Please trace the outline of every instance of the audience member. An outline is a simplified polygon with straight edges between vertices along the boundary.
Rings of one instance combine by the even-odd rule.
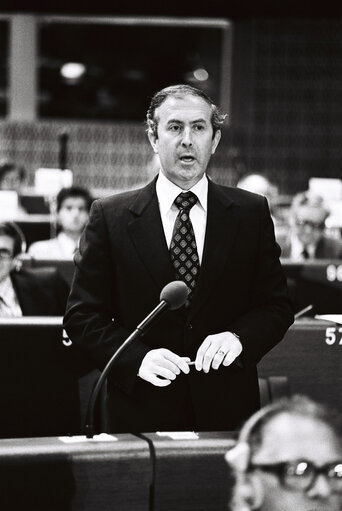
[[[16,191],[20,193],[24,182],[26,178],[26,172],[24,167],[13,162],[8,160],[0,161],[0,190],[11,190]]]
[[[21,268],[20,259],[20,254],[25,251],[25,240],[23,235],[19,228],[15,223],[9,222],[4,222],[0,224],[0,317],[42,316],[41,315],[59,316],[64,314],[65,306],[69,290],[69,288],[56,269],[52,268],[47,268],[39,270],[25,270]]]
[[[304,396],[297,395],[279,400],[258,411],[249,419],[241,430],[237,444],[226,455],[226,459],[235,476],[235,486],[230,507],[231,511],[247,511],[251,510],[270,511],[337,511],[341,509],[342,484],[342,449],[340,424],[332,411]]]
[[[71,186],[73,187],[61,189],[56,198],[57,206],[57,223],[59,231],[56,237],[48,240],[38,241],[32,244],[29,248],[28,253],[33,257],[37,259],[67,259],[72,260],[82,232],[88,220],[91,204],[93,199],[88,191],[83,187]]]
[[[0,162],[0,191],[9,191],[16,192],[18,197],[17,202],[17,214],[26,214],[27,212],[21,203],[20,195],[21,195],[26,179],[26,171],[24,167],[12,161],[8,160],[4,160]]]
[[[238,188],[262,195],[267,198],[269,205],[270,211],[274,225],[276,238],[282,230],[284,226],[284,220],[277,205],[277,201],[279,196],[279,192],[278,187],[265,176],[257,173],[250,173],[241,177],[236,186]]]
[[[278,236],[277,240],[282,250],[281,257],[290,259],[294,261],[301,261],[309,259],[342,259],[342,241],[325,235],[325,221],[329,214],[329,211],[325,205],[323,199],[319,195],[306,191],[295,195],[291,204],[289,220],[290,227],[289,232],[282,236]]]

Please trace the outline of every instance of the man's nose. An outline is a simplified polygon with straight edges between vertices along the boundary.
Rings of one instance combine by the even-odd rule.
[[[329,497],[332,492],[331,493],[331,488],[327,479],[323,474],[319,474],[316,479],[313,485],[308,492],[308,496],[312,498],[325,498]]]
[[[182,145],[186,147],[188,147],[192,145],[192,136],[190,128],[186,128],[183,130],[182,137]]]

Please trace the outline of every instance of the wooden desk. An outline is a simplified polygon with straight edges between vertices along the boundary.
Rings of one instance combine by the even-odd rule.
[[[80,434],[83,430],[86,409],[92,388],[99,374],[92,366],[83,353],[67,339],[63,338],[62,317],[23,317],[11,319],[0,319],[0,406],[1,412],[0,437],[4,438],[46,436],[69,434]]]
[[[327,404],[342,412],[342,326],[331,322],[312,319],[299,319],[290,328],[282,341],[265,356],[258,366],[259,377],[283,375],[288,377],[289,385],[292,393],[303,393],[316,400]]]
[[[227,432],[198,432],[198,439],[173,439],[168,436],[160,436],[154,432],[141,435],[150,442],[154,465],[154,480],[153,493],[154,511],[226,511],[232,482],[224,456],[227,450],[234,445],[236,434]]]
[[[56,437],[0,440],[0,477],[1,481],[0,504],[3,510],[28,509],[39,511],[114,511],[149,511],[149,493],[152,477],[149,446],[147,442],[128,434],[116,435],[117,441],[108,441],[96,442],[92,440],[84,440],[80,442],[66,443]]]

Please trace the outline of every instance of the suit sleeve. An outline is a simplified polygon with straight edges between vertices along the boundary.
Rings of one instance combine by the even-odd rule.
[[[117,309],[115,293],[115,254],[110,253],[108,232],[100,201],[95,201],[92,206],[89,222],[81,238],[79,251],[75,256],[75,272],[64,318],[64,327],[71,340],[82,347],[100,369],[104,367],[114,353],[131,333],[118,323],[117,318],[113,317],[113,311]],[[135,340],[120,355],[117,360],[112,375],[115,382],[123,391],[129,394],[133,392],[137,373],[143,358],[150,349],[139,340]]]
[[[293,311],[293,305],[288,294],[286,278],[280,263],[280,248],[275,239],[273,222],[271,217],[266,198],[262,203],[262,210],[260,215],[260,239],[254,283],[252,287],[252,293],[251,304],[247,311],[232,323],[229,329],[239,335],[243,346],[241,361],[243,365],[250,366],[256,365],[266,353],[282,340],[287,330],[294,320]]]

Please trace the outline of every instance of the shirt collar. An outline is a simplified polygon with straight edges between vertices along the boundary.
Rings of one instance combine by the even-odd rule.
[[[160,206],[165,212],[169,210],[173,204],[177,196],[182,192],[185,191],[173,183],[160,171],[158,177],[156,184],[156,191],[158,199]],[[207,211],[208,180],[207,176],[204,173],[203,177],[188,191],[191,191],[197,196],[198,200],[198,205],[205,211]]]

